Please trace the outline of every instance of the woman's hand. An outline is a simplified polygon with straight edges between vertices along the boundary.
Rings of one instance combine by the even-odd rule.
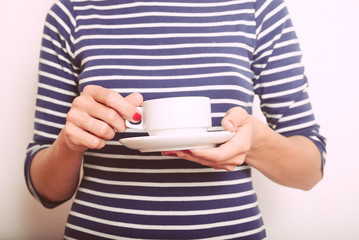
[[[222,125],[225,131],[237,132],[228,142],[226,142],[218,147],[202,149],[197,149],[182,151],[171,151],[161,153],[164,155],[171,156],[175,156],[205,165],[209,166],[215,169],[224,169],[228,171],[234,170],[237,166],[244,163],[247,154],[251,148],[253,136],[253,125],[251,121],[251,116],[242,108],[236,107],[229,110],[226,115],[222,120]]]
[[[274,131],[263,122],[256,118],[249,115],[243,108],[236,107],[229,110],[222,121],[223,128],[228,131],[236,132],[236,134],[227,142],[218,147],[202,149],[197,149],[182,151],[173,151],[163,152],[162,155],[175,156],[209,166],[215,169],[224,169],[228,171],[234,170],[238,166],[245,162],[249,165],[255,168],[270,179],[279,184],[286,186],[307,190],[311,189],[322,177],[321,164],[321,155],[314,143],[306,137],[297,135],[298,136],[285,137]]]
[[[74,100],[71,108],[67,116],[66,124],[61,134],[70,149],[77,152],[82,152],[89,148],[92,149],[99,149],[104,147],[106,141],[111,139],[115,136],[115,131],[122,132],[126,130],[125,119],[134,122],[138,122],[141,118],[140,112],[137,110],[136,106],[140,106],[143,101],[142,95],[138,93],[134,93],[124,98],[116,92],[99,86],[91,85],[85,87],[81,95]]]
[[[82,163],[82,152],[89,148],[95,149],[104,147],[106,141],[114,137],[115,131],[122,132],[126,130],[125,122],[124,118],[136,122],[140,120],[141,116],[136,107],[141,105],[143,100],[142,95],[138,93],[134,93],[124,98],[116,92],[99,86],[87,86],[79,97],[75,99],[67,116],[65,127],[60,133],[56,141],[49,147],[43,149],[37,153],[31,164],[31,177],[36,190],[41,196],[51,202],[56,202],[64,200],[70,197],[76,190],[78,184]]]

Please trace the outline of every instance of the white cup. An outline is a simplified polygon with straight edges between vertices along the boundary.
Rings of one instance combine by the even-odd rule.
[[[212,126],[211,119],[211,108],[210,99],[206,97],[174,97],[170,98],[164,98],[145,101],[139,109],[142,113],[142,120],[140,124],[134,124],[126,120],[127,127],[140,130],[147,132],[151,136],[176,135],[194,134],[203,132],[207,132],[208,128]]]

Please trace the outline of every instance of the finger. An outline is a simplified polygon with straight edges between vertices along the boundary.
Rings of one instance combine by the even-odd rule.
[[[233,132],[237,130],[237,128],[242,126],[249,122],[249,114],[243,108],[239,107],[235,107],[233,108],[232,108],[227,112],[225,116],[222,120],[222,126],[224,129],[224,130]]]
[[[200,150],[204,152],[211,152],[211,150],[218,150],[215,148],[209,148],[205,149],[197,149],[189,151],[182,151],[182,153],[177,153],[178,156],[187,159],[185,158],[190,158],[190,159],[198,162],[205,163],[205,165],[210,165],[213,167],[215,166],[223,169],[226,168],[226,169],[230,166],[235,166],[243,164],[245,159],[246,154],[244,153],[234,154],[234,155],[227,158],[228,157],[220,157],[216,158],[214,157],[208,158],[206,153],[206,157],[202,157],[198,152]]]
[[[216,148],[204,149],[197,149],[192,152],[198,156],[198,157],[205,158],[210,160],[221,159],[223,160],[232,158],[237,155],[245,153],[249,151],[251,146],[252,136],[253,132],[251,120],[250,116],[243,108],[239,107],[234,107],[227,112],[225,116],[222,120],[222,126],[226,131],[237,132],[230,140]]]
[[[131,94],[125,97],[125,100],[134,106],[137,107],[141,106],[143,102],[143,96],[139,93],[131,93]],[[142,117],[140,111],[139,113],[138,109],[134,116],[133,114],[132,120],[129,121],[133,122],[140,121]],[[125,127],[126,129],[126,126]]]
[[[215,163],[199,158],[196,157],[188,150],[184,151],[166,151],[162,152],[162,155],[167,156],[176,157],[198,163],[202,165],[209,166],[211,167],[215,165]]]
[[[215,162],[226,162],[230,159],[234,158],[236,156],[241,154],[245,154],[249,151],[250,147],[250,141],[247,136],[251,134],[249,129],[240,129],[231,139],[217,147],[211,148],[205,148],[195,149],[191,150],[193,156],[210,161]]]
[[[90,129],[89,132],[98,137],[105,140],[110,140],[114,138],[115,134],[115,130],[106,123],[100,120],[93,118],[89,118],[89,120],[85,122],[84,127],[86,129]]]
[[[92,149],[99,149],[105,146],[106,141],[105,140],[95,136],[91,133],[87,132],[70,122],[71,123],[67,123],[63,131],[64,131],[65,136],[67,143],[70,147],[72,149],[78,151],[84,151],[89,148]]]
[[[188,160],[194,162],[199,163],[199,164],[211,167],[216,170],[221,169],[229,171],[233,171],[237,166],[243,164],[244,160],[244,156],[237,156],[224,162],[221,162],[211,161],[204,159],[196,157],[192,152],[192,149],[191,151],[187,150],[183,151],[174,151],[162,152],[162,155],[169,156],[177,157]]]
[[[236,167],[242,165],[245,161],[245,154],[240,154],[230,159],[225,162],[222,162],[218,164],[214,165],[214,168],[224,169],[228,171],[232,171],[235,170]]]
[[[87,94],[92,96],[96,101],[105,105],[113,109],[119,113],[119,114],[125,118],[130,121],[137,122],[141,120],[141,115],[138,109],[132,104],[116,92],[102,87],[101,86],[97,86],[89,85],[90,86],[86,86],[84,90],[84,94]],[[129,98],[132,99],[132,97]]]
[[[98,103],[94,103],[90,109],[90,113],[78,110],[78,108],[71,109],[71,110],[68,114],[67,118],[68,122],[73,124],[84,131],[89,132],[98,137],[103,139],[108,140],[112,139],[115,135],[115,131],[113,127],[100,118],[109,119],[109,117],[105,113],[113,112],[113,116],[123,120],[115,111],[102,105]],[[91,112],[96,112],[95,116],[91,116]]]
[[[141,106],[143,102],[143,97],[140,93],[134,92],[136,93],[132,93],[124,98],[126,99],[126,100],[133,105],[137,107]]]
[[[94,101],[88,109],[88,113],[92,118],[97,119],[103,121],[107,124],[113,129],[115,129],[119,132],[123,132],[126,130],[125,121],[123,117],[115,110],[109,107]],[[105,126],[102,126],[102,130],[105,131]],[[92,119],[91,122],[92,123],[94,127],[95,125]],[[102,135],[97,135],[103,137],[107,139],[106,137]],[[87,127],[91,127],[90,122],[88,126],[87,124]],[[92,132],[95,133],[92,130],[88,129]]]
[[[211,167],[216,170],[221,170],[232,171],[236,170],[237,166],[238,165],[233,164],[230,164],[226,165],[216,165]]]

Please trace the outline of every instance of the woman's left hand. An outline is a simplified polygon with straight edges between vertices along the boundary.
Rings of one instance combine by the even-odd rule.
[[[222,121],[222,126],[226,132],[227,131],[235,132],[235,135],[227,142],[217,147],[210,148],[176,151],[170,151],[162,152],[162,155],[169,156],[174,156],[191,161],[217,169],[224,169],[228,171],[232,171],[239,165],[243,164],[247,154],[251,148],[252,144],[254,130],[253,127],[252,118],[242,107],[234,107],[228,111]]]

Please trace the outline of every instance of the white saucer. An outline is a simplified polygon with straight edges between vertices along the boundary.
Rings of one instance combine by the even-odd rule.
[[[217,145],[225,142],[229,140],[234,134],[233,132],[223,131],[219,131],[217,132],[212,132],[198,133],[191,135],[182,135],[160,136],[144,136],[140,137],[124,138],[119,140],[123,145],[129,148],[141,151],[142,152],[156,152],[160,151],[181,150],[186,150],[198,148],[202,148],[213,147]]]

